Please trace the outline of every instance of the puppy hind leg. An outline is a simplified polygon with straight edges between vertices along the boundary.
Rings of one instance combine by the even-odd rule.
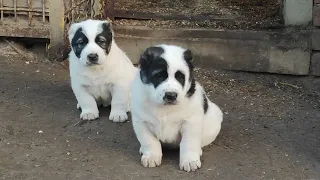
[[[222,120],[223,120],[223,116],[222,112],[218,106],[213,103],[210,103],[209,106],[207,113],[204,118],[203,123],[202,140],[202,144],[201,146],[203,147],[208,145],[214,141],[220,132]]]

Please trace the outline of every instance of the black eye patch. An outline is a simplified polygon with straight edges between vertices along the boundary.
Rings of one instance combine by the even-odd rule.
[[[82,31],[82,28],[79,28],[76,32],[71,42],[71,45],[74,52],[77,57],[80,58],[80,55],[82,51],[88,43],[88,39]]]
[[[175,77],[178,82],[182,85],[183,88],[185,84],[185,76],[181,71],[177,71],[175,74]]]
[[[168,78],[168,74],[166,70],[167,69],[164,69],[160,70],[156,70],[153,72],[152,73],[151,82],[154,86],[155,88],[164,81]]]
[[[110,25],[105,23],[104,23],[100,26],[102,26],[102,32],[97,35],[95,39],[95,41],[101,48],[105,50],[106,54],[108,54],[109,53],[112,41],[112,32],[110,28]]]

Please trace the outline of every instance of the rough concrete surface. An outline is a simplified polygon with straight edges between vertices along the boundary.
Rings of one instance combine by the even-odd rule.
[[[234,31],[230,30],[180,29],[152,29],[144,27],[115,27],[117,43],[128,55],[133,62],[137,63],[140,55],[144,49],[152,45],[167,43],[179,45],[192,50],[197,57],[195,61],[199,66],[204,67],[220,68],[227,70],[235,70],[257,72],[263,72],[298,75],[308,75],[310,67],[311,31],[288,30],[284,31]]]
[[[320,53],[318,52],[316,52],[312,54],[311,60],[311,64],[312,70],[311,68],[312,74],[312,75],[316,76],[320,76]]]
[[[131,123],[116,124],[108,120],[109,108],[101,109],[101,119],[77,126],[73,126],[79,121],[79,112],[76,108],[76,101],[69,85],[69,80],[67,71],[57,64],[43,63],[22,59],[20,55],[16,56],[12,53],[8,57],[0,56],[0,179],[13,180],[68,180],[129,179],[127,180],[168,179],[217,179],[244,180],[259,179],[302,180],[320,179],[320,104],[319,100],[320,80],[309,77],[300,78],[289,76],[280,76],[252,73],[230,72],[219,70],[196,69],[197,78],[204,86],[210,99],[221,107],[225,115],[221,133],[214,143],[203,149],[202,168],[195,172],[186,173],[179,170],[178,165],[178,150],[165,150],[162,165],[156,168],[147,169],[140,165],[139,144],[135,137]]]

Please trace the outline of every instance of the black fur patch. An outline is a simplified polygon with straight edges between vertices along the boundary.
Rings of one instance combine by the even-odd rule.
[[[71,45],[74,52],[77,57],[80,58],[80,55],[82,51],[88,43],[88,39],[84,33],[82,32],[82,28],[79,28],[76,32],[71,42]]]
[[[193,56],[191,50],[188,49],[184,52],[183,57],[184,55],[184,60],[185,60],[188,66],[190,75],[189,77],[189,81],[191,84],[191,85],[187,93],[187,97],[191,97],[194,93],[196,91],[195,87],[196,87],[194,75],[194,67],[192,62],[193,60]]]
[[[209,108],[208,104],[208,100],[204,92],[203,95],[203,105],[204,113],[205,115],[208,110],[208,106]]]
[[[105,52],[107,55],[110,51],[112,40],[112,32],[110,28],[110,24],[108,23],[104,23],[100,26],[102,26],[102,32],[97,35],[95,39],[95,41],[101,48],[105,50]]]
[[[189,89],[187,93],[187,97],[190,97],[195,93],[196,89],[196,85],[194,77],[191,81],[191,84]]]
[[[178,82],[182,85],[183,88],[185,84],[185,76],[181,71],[177,71],[175,74],[175,77]]]
[[[141,56],[139,61],[140,65],[140,73],[141,81],[145,84],[152,84],[155,88],[160,84],[165,81],[168,77],[168,75],[167,71],[168,65],[166,61],[161,57],[160,56],[164,53],[164,49],[160,47],[150,47],[145,50]]]

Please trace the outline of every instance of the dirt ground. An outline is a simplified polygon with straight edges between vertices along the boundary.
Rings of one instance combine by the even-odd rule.
[[[108,120],[108,109],[101,109],[101,119],[78,126],[74,126],[79,120],[79,112],[76,108],[76,101],[69,84],[68,72],[59,65],[60,64],[27,60],[14,53],[1,54],[0,59],[0,179],[25,180],[71,180],[126,179],[130,180],[163,179],[215,179],[246,180],[261,179],[294,180],[320,179],[320,79],[309,77],[298,77],[214,70],[197,69],[196,73],[198,78],[203,84],[211,99],[222,108],[225,115],[221,133],[213,144],[203,149],[202,166],[200,170],[188,173],[180,171],[178,167],[178,151],[164,151],[163,163],[160,167],[148,169],[140,166],[139,145],[133,132],[131,123],[116,124]]]
[[[168,0],[119,0],[115,2],[115,10],[125,10],[148,13],[175,14],[180,14],[188,16],[195,16],[200,15],[206,17],[202,20],[192,21],[185,20],[181,21],[177,20],[134,20],[118,19],[113,23],[121,25],[130,25],[154,27],[175,27],[198,28],[202,27],[211,28],[234,29],[259,29],[282,28],[283,25],[282,20],[282,15],[281,11],[282,5],[282,0],[203,0],[174,0],[176,1]],[[209,20],[209,18],[214,18],[217,20]]]

